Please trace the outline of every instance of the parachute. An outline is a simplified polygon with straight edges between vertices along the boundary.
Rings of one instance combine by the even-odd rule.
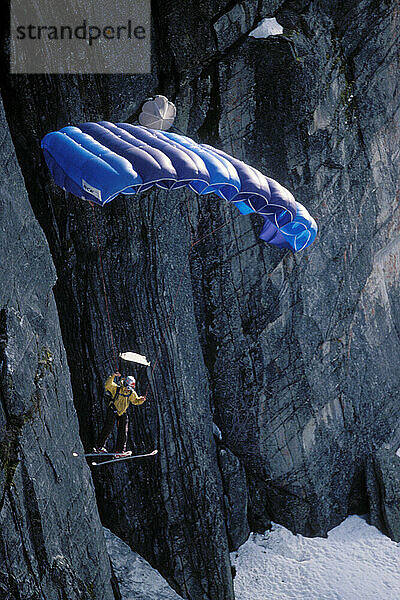
[[[121,194],[134,195],[156,186],[167,191],[187,187],[202,196],[212,193],[234,204],[242,214],[258,213],[265,219],[260,236],[266,242],[280,248],[289,248],[294,252],[304,249],[314,241],[317,231],[316,223],[304,206],[297,202],[289,191],[277,182],[251,166],[211,146],[198,143],[186,136],[136,125],[102,121],[97,123],[82,123],[78,127],[68,126],[46,135],[41,142],[46,162],[57,185],[78,197],[103,206]]]
[[[146,127],[159,130],[169,130],[173,123],[176,115],[176,106],[164,96],[160,95],[156,95],[155,97],[147,100],[144,104],[138,120],[140,124]]]

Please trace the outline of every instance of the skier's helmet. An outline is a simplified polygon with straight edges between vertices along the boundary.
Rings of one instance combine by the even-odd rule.
[[[125,385],[128,387],[132,388],[135,386],[136,382],[135,378],[132,376],[127,376],[125,379]]]

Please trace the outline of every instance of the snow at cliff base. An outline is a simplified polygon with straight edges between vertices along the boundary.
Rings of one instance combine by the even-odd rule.
[[[247,542],[232,554],[232,561],[238,571],[234,583],[237,600],[400,600],[400,544],[395,543],[372,526],[368,525],[362,517],[350,516],[340,525],[330,531],[327,538],[307,538],[300,535],[294,535],[282,526],[274,524],[272,530],[262,534],[251,534]]]
[[[181,600],[181,597],[173,590],[162,576],[144,559],[138,554],[131,550],[129,546],[105,527],[104,532],[108,551],[120,589],[122,600]]]
[[[293,534],[283,526],[273,524],[272,530],[261,534],[251,534],[247,542],[231,555],[232,564],[237,568],[234,583],[236,600],[400,600],[400,546],[371,526],[362,517],[350,516],[342,524],[330,531],[327,538],[309,538]],[[120,587],[123,600],[177,600],[181,598],[148,563],[109,531],[105,530],[107,546]]]

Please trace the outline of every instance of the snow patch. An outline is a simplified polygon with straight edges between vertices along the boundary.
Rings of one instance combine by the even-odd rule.
[[[232,564],[237,568],[234,583],[236,600],[400,600],[400,544],[395,543],[372,526],[368,525],[364,517],[350,516],[340,525],[329,532],[327,538],[309,538],[293,534],[281,525],[273,524],[272,530],[261,534],[251,534],[247,542],[231,555]],[[123,600],[181,600],[180,596],[175,592],[155,569],[108,530],[104,529],[108,551],[118,580]]]
[[[218,439],[221,441],[222,441],[222,433],[218,426],[213,422],[212,424],[213,426],[213,435]]]
[[[283,526],[273,524],[273,529],[262,534],[251,534],[247,542],[231,555],[237,574],[234,580],[236,600],[354,600],[360,598],[364,600],[400,600],[400,546],[385,536],[374,527],[367,524],[364,518],[356,516],[350,516],[340,525],[329,532],[327,538],[309,538],[293,534]]]
[[[266,38],[273,35],[278,35],[283,33],[283,27],[279,24],[275,18],[264,18],[257,26],[249,35],[256,38]]]
[[[123,600],[183,600],[169,585],[165,579],[161,576],[157,570],[153,569],[149,563],[139,555],[131,550],[129,546],[105,527],[104,532],[107,548],[115,573]]]

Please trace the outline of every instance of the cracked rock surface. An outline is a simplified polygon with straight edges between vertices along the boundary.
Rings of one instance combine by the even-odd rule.
[[[141,394],[149,385],[149,401],[132,411],[128,446],[135,451],[159,447],[157,459],[92,471],[101,521],[158,569],[179,594],[191,600],[233,600],[233,590],[229,551],[241,543],[249,530],[265,531],[271,519],[306,535],[324,535],[350,513],[369,513],[370,521],[395,540],[400,540],[398,513],[400,424],[399,217],[399,12],[396,2],[271,1],[226,3],[216,0],[199,3],[153,2],[154,45],[152,74],[140,76],[5,77],[2,92],[15,148],[34,214],[47,239],[57,275],[47,261],[35,276],[50,282],[47,294],[22,293],[26,308],[5,298],[0,344],[8,349],[7,370],[23,347],[31,353],[29,387],[10,395],[13,415],[20,416],[10,438],[19,440],[21,421],[28,432],[36,421],[36,388],[43,389],[55,375],[47,366],[49,348],[65,382],[68,362],[80,433],[85,449],[93,446],[107,410],[101,393],[104,379],[114,367],[103,294],[92,207],[55,188],[41,155],[40,139],[48,131],[87,120],[135,120],[144,98],[162,92],[177,103],[177,126],[199,141],[211,143],[260,169],[286,186],[318,221],[319,235],[313,246],[296,256],[267,246],[259,238],[260,218],[239,215],[232,206],[213,197],[199,199],[187,191],[149,191],[134,200],[122,197],[95,211],[114,336],[119,349],[137,351],[158,362],[152,379],[141,366],[134,371]],[[42,245],[36,242],[37,223],[22,236],[25,246],[18,244],[5,293],[11,296],[32,271],[27,255],[39,262]],[[49,434],[38,461],[46,466],[35,485],[59,474],[59,435]],[[55,310],[49,290],[56,277],[54,291],[65,351],[43,332],[43,297],[48,311]],[[49,563],[53,581],[70,577],[71,558],[56,548]],[[263,39],[247,35],[265,17],[276,17],[284,33]],[[79,462],[70,477],[91,495],[88,472]],[[23,227],[28,209],[17,209]],[[76,441],[72,425],[64,440]],[[67,398],[63,387],[58,393],[60,406]],[[32,333],[21,333],[21,318]],[[14,476],[23,478],[23,467],[18,465]],[[10,471],[2,470],[4,490]],[[38,333],[44,341],[31,346]],[[51,433],[56,424],[44,419]],[[191,242],[203,238],[189,253]],[[220,433],[214,440],[213,422]]]
[[[0,251],[2,264],[0,287],[0,597],[5,600],[90,600],[94,598],[113,600],[112,575],[96,504],[93,486],[89,470],[82,458],[72,458],[72,450],[83,452],[79,437],[78,422],[73,404],[69,375],[52,288],[55,281],[55,271],[45,237],[34,216],[28,200],[21,172],[18,165],[1,101],[0,106],[1,143],[0,148]]]

